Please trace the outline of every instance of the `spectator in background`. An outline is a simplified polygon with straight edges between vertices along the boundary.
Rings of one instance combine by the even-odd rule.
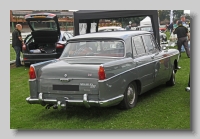
[[[131,30],[131,25],[127,25],[126,28],[126,30]]]
[[[166,24],[166,29],[169,30],[169,23]]]
[[[22,48],[23,42],[23,40],[21,34],[22,26],[21,24],[17,24],[15,29],[12,33],[12,47],[14,48],[16,55],[16,67],[18,67],[22,66],[20,59],[20,53]]]
[[[181,15],[180,20],[182,21],[182,25],[186,27],[187,27],[185,15]],[[185,52],[184,46],[182,44],[181,51],[181,52]]]
[[[190,36],[188,30],[184,25],[183,27],[182,21],[178,21],[178,27],[172,32],[175,34],[177,34],[178,42],[177,40],[178,49],[180,53],[180,58],[181,56],[181,49],[182,45],[184,46],[187,54],[188,58],[190,58],[190,51],[188,47],[188,40],[190,40]]]
[[[187,25],[185,21],[186,19],[185,20],[185,15],[182,15],[180,18],[181,22],[182,20],[182,25],[186,27],[187,27]]]
[[[178,27],[178,19],[175,23],[174,21],[173,28],[174,29]]]

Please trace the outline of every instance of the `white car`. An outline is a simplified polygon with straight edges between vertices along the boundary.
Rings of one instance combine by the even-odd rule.
[[[115,31],[125,30],[125,29],[119,26],[108,26],[106,27],[100,27],[98,28],[98,32],[102,32]]]

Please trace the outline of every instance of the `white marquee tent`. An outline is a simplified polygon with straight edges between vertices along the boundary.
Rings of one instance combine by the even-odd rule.
[[[152,25],[151,22],[151,18],[148,16],[146,17],[142,20],[140,22],[140,26],[147,25]]]

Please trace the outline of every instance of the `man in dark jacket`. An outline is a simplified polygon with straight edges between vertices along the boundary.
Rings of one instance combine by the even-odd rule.
[[[177,34],[178,42],[177,40],[178,49],[180,53],[180,58],[181,56],[181,49],[182,45],[183,45],[186,51],[188,58],[190,58],[190,51],[188,47],[188,40],[190,40],[190,36],[187,28],[182,25],[182,21],[178,21],[178,26],[174,31],[174,32],[172,33]]]
[[[16,53],[16,67],[18,67],[22,66],[20,59],[20,54],[22,47],[23,41],[21,35],[22,25],[21,24],[18,24],[17,23],[16,28],[12,33],[12,46],[14,49]]]

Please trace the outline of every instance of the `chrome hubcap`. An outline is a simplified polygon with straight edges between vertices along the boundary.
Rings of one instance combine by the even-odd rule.
[[[173,69],[173,82],[175,85],[175,73]]]
[[[132,90],[134,89],[129,86],[127,92],[127,97],[129,104],[133,104],[135,99],[135,90]]]

